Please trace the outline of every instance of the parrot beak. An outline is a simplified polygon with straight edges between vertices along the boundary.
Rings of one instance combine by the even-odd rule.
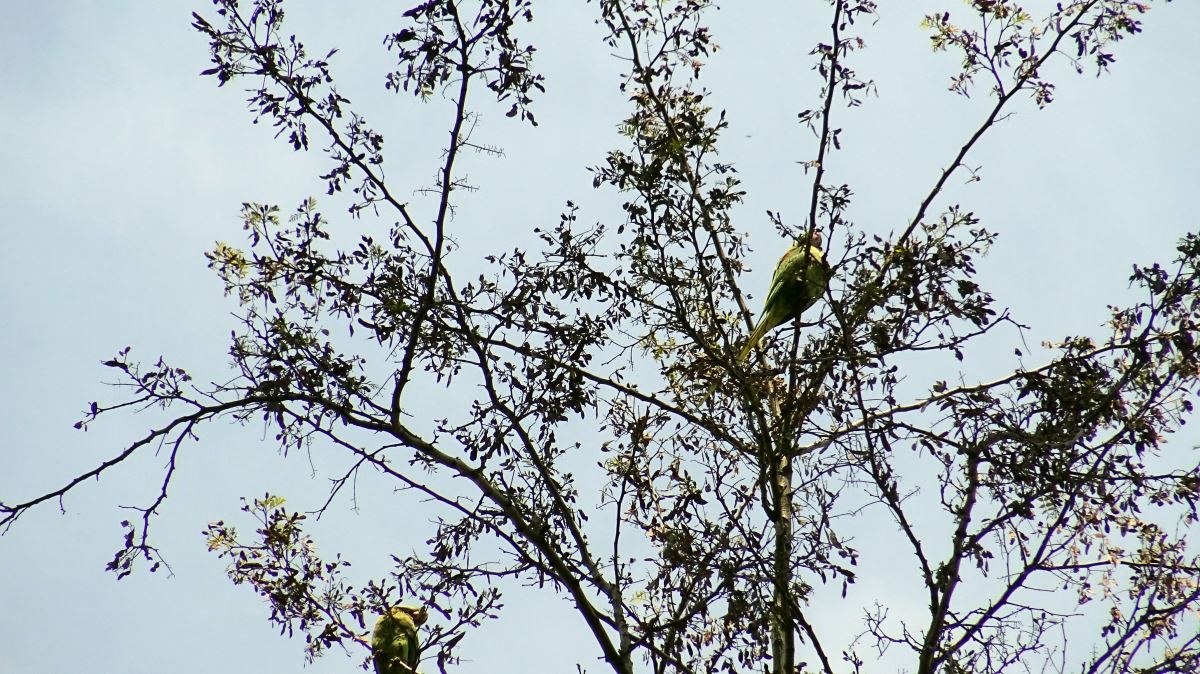
[[[823,238],[821,232],[815,229],[810,232],[810,245],[817,248],[823,248]]]

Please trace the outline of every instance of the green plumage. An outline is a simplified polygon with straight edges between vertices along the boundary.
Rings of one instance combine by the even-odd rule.
[[[761,316],[737,358],[743,361],[768,331],[790,320],[797,319],[824,294],[829,282],[830,272],[820,247],[821,241],[819,233],[814,232],[809,246],[793,244],[778,262],[774,272]]]
[[[412,674],[417,671],[420,654],[418,635],[418,627],[425,622],[427,615],[426,609],[422,607],[399,606],[391,608],[389,615],[385,615],[379,618],[375,625],[371,641],[375,674]]]

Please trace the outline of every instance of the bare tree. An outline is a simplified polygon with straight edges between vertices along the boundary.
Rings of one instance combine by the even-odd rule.
[[[128,397],[91,407],[80,427],[111,411],[161,406],[174,416],[100,465],[40,497],[0,507],[3,526],[142,452],[165,446],[170,459],[158,498],[144,507],[109,566],[123,576],[141,559],[160,562],[150,534],[177,464],[201,424],[266,422],[284,452],[320,443],[352,456],[353,468],[334,481],[324,508],[363,470],[394,480],[400,497],[436,503],[440,516],[423,553],[397,559],[394,574],[359,588],[344,579],[345,560],[320,558],[299,514],[271,495],[245,503],[258,530],[247,538],[222,521],[209,527],[209,547],[230,561],[229,574],[271,600],[273,622],[307,638],[309,657],[365,640],[365,620],[402,596],[432,607],[424,667],[452,671],[457,646],[495,616],[504,591],[527,583],[554,589],[575,609],[611,671],[859,672],[874,652],[901,648],[916,673],[1200,671],[1200,563],[1186,536],[1196,525],[1200,470],[1194,455],[1167,451],[1167,438],[1190,414],[1197,383],[1200,237],[1185,237],[1172,264],[1136,268],[1131,280],[1143,299],[1113,312],[1102,336],[1065,336],[1047,362],[1027,364],[1019,347],[1009,375],[974,382],[958,369],[966,348],[986,333],[1021,343],[1020,327],[974,279],[974,264],[995,238],[969,209],[941,198],[980,139],[1015,106],[1053,102],[1052,60],[1103,73],[1113,61],[1113,43],[1139,32],[1143,2],[1072,0],[1038,18],[1012,1],[982,0],[925,19],[934,47],[962,57],[951,90],[991,100],[991,108],[891,237],[870,237],[849,219],[854,193],[825,170],[839,143],[838,111],[861,104],[874,85],[850,67],[876,3],[830,0],[828,38],[810,52],[823,84],[801,119],[816,135],[796,222],[772,210],[774,228],[793,240],[821,231],[835,277],[825,297],[794,330],[777,332],[745,362],[736,357],[757,310],[741,288],[746,239],[729,218],[744,195],[735,168],[718,157],[726,113],[711,109],[697,80],[714,48],[702,0],[594,2],[609,48],[620,55],[631,110],[615,147],[593,171],[596,188],[621,193],[625,211],[608,223],[584,224],[574,205],[537,234],[539,244],[469,261],[480,273],[457,278],[451,213],[461,189],[460,155],[487,144],[471,137],[477,98],[499,100],[515,123],[532,123],[543,80],[519,31],[533,19],[532,0],[429,0],[410,9],[386,42],[397,63],[386,84],[421,101],[450,99],[449,137],[428,212],[399,197],[414,188],[385,180],[383,140],[335,87],[329,57],[315,58],[284,27],[283,0],[219,0],[193,24],[209,40],[217,82],[249,84],[251,109],[298,150],[319,142],[330,161],[328,191],[352,195],[351,217],[392,221],[387,234],[336,247],[325,215],[309,199],[284,224],[275,205],[245,204],[248,249],[221,244],[208,257],[240,305],[241,326],[230,347],[236,371],[227,383],[203,387],[166,360],[140,365],[126,349],[105,364],[121,374]],[[908,555],[895,571],[929,598],[919,623],[893,618],[881,603],[856,627],[823,623],[817,588],[853,584],[859,559],[851,517],[863,512],[891,520],[889,548]],[[436,389],[466,403],[438,418],[412,418],[411,400]],[[918,357],[945,370],[927,391],[905,384],[903,373]],[[1071,646],[1066,634],[1097,623],[1085,647]],[[563,440],[583,427],[589,443]]]

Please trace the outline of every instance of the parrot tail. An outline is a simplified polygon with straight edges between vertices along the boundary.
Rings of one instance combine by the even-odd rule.
[[[751,333],[745,345],[739,353],[738,357],[738,361],[744,361],[748,356],[753,348],[762,338],[771,326],[765,314],[760,320]]]

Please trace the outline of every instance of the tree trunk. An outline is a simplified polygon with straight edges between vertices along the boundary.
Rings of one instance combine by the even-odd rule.
[[[793,531],[792,494],[792,460],[784,452],[770,469],[773,473],[774,520],[775,538],[773,566],[774,590],[771,631],[772,651],[772,674],[793,674],[795,655],[795,621],[793,613],[794,600],[791,596],[791,560]]]

